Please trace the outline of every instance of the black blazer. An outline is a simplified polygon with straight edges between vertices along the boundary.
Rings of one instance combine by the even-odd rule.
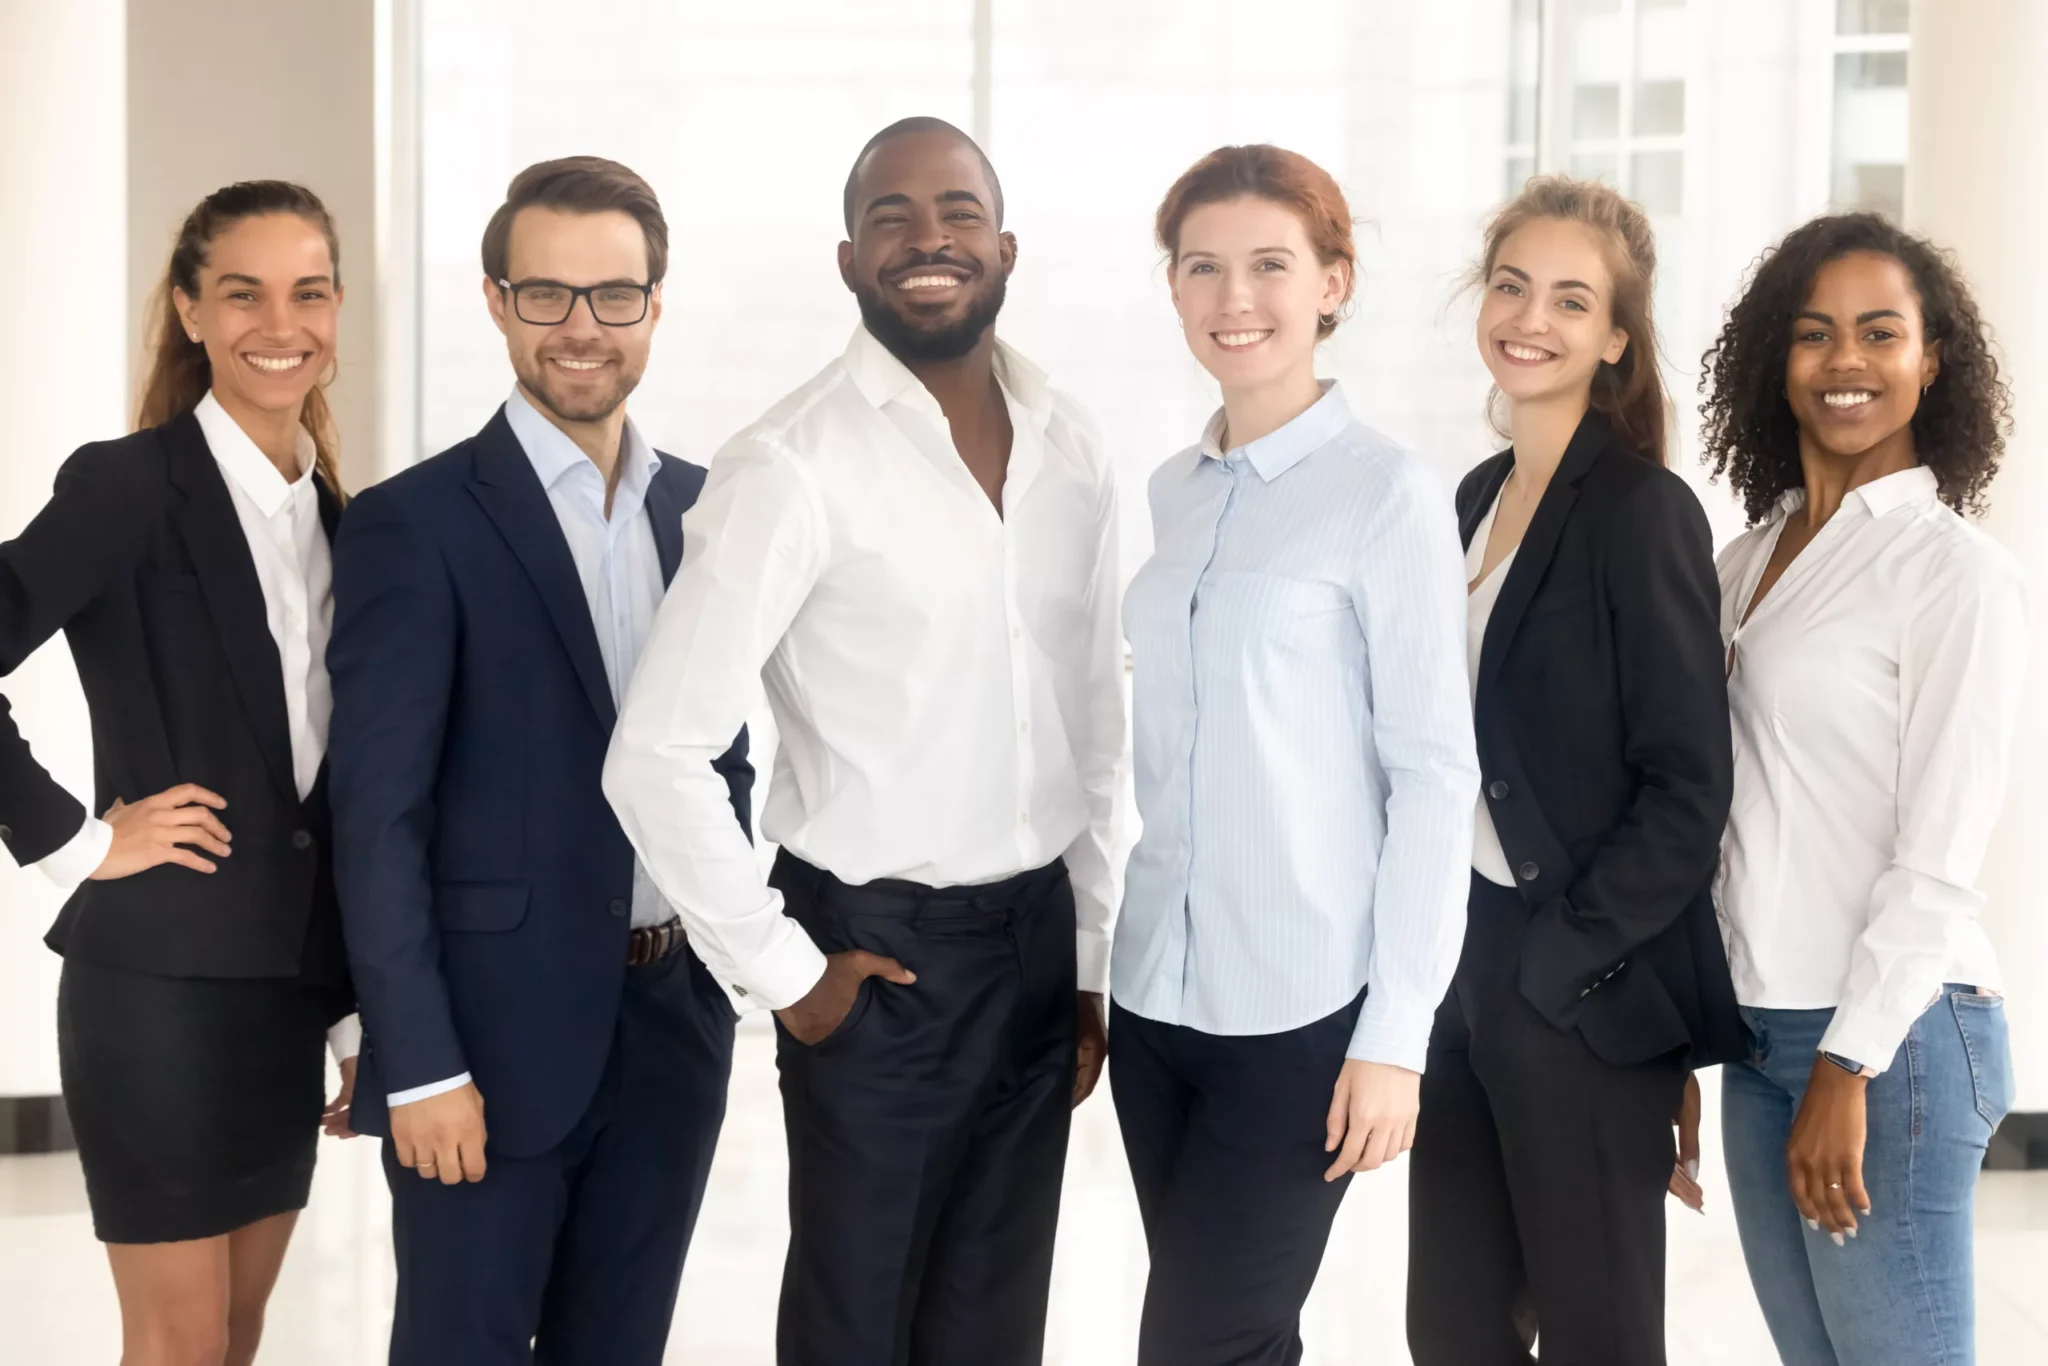
[[[84,882],[65,905],[46,940],[58,952],[104,965],[177,977],[293,978],[343,985],[347,979],[331,872],[324,780],[303,803],[296,787],[280,658],[268,629],[261,587],[232,498],[196,418],[189,412],[158,428],[82,448],[59,470],[52,499],[16,540],[0,545],[0,677],[61,629],[66,634],[89,707],[94,754],[95,811],[191,782],[221,794],[234,851],[211,875],[165,864],[125,879]],[[23,865],[41,860],[76,835],[87,812],[36,761],[0,700],[0,839]],[[322,516],[331,538],[340,507],[316,475]]]
[[[547,493],[501,409],[478,435],[363,492],[351,505],[335,553],[335,627],[328,654],[335,699],[331,744],[337,859],[347,943],[361,995],[365,1040],[351,1122],[363,1134],[388,1134],[387,1095],[469,1073],[488,1103],[493,1152],[526,1157],[552,1150],[586,1111],[613,1049],[625,981],[636,856],[600,786],[615,719],[613,696],[578,570]],[[645,497],[664,583],[676,572],[683,552],[682,516],[699,494],[706,471],[663,454]],[[716,766],[726,780],[736,822],[749,830],[752,773],[744,729]]]
[[[1579,1031],[1596,1054],[1619,1065],[1684,1050],[1695,1067],[1740,1057],[1746,1043],[1709,889],[1733,792],[1731,738],[1719,628],[1719,590],[1707,520],[1685,481],[1629,451],[1603,416],[1589,412],[1569,444],[1510,567],[1484,637],[1476,691],[1475,728],[1485,801],[1531,914],[1518,980],[1524,996],[1554,1025]],[[1511,449],[1482,462],[1461,482],[1456,505],[1467,546],[1513,467]]]

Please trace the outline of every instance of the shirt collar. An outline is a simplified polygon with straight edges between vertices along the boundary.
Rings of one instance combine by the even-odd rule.
[[[315,465],[316,449],[312,436],[302,426],[297,429],[297,456],[301,473],[288,482],[209,390],[194,411],[209,449],[226,478],[243,493],[265,518],[274,517],[300,488],[309,490]]]
[[[914,373],[862,324],[855,329],[844,356],[844,364],[859,393],[878,409],[895,400],[924,410],[933,417],[943,417],[938,404]],[[1035,426],[1043,427],[1051,414],[1052,392],[1047,374],[998,337],[993,360],[994,373],[1005,394],[1030,415]]]
[[[1242,455],[1265,481],[1272,482],[1331,439],[1352,421],[1351,413],[1336,380],[1322,380],[1322,396],[1307,409],[1275,431],[1226,453],[1220,446],[1225,420],[1225,410],[1219,409],[1207,425],[1200,445],[1203,456],[1223,461],[1233,454]]]
[[[1859,499],[1874,520],[1900,508],[1932,500],[1938,496],[1938,481],[1933,471],[1923,464],[1870,481],[1851,491],[1848,497]],[[1787,490],[1778,500],[1778,517],[1785,517],[1805,506],[1806,496],[1803,485]]]
[[[598,468],[568,434],[541,413],[515,388],[506,404],[506,418],[542,485],[550,489],[573,469],[586,466],[596,473]],[[645,491],[659,465],[659,458],[628,417],[622,429],[620,457],[623,462],[612,504],[615,510],[621,505],[622,495],[633,495],[635,502]]]

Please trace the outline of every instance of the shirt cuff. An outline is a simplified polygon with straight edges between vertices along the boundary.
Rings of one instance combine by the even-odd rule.
[[[465,1072],[455,1077],[389,1094],[387,1098],[387,1106],[393,1108],[423,1100],[458,1089],[471,1082],[471,1074]]]
[[[1347,1058],[1396,1066],[1421,1074],[1425,1069],[1427,1049],[1434,1018],[1433,1010],[1417,1019],[1406,1018],[1400,1010],[1382,1005],[1379,1011],[1373,1010],[1373,998],[1369,992],[1347,1052]]]
[[[1110,936],[1104,932],[1089,928],[1082,928],[1077,933],[1077,987],[1079,991],[1107,995],[1109,988]]]
[[[826,968],[825,956],[795,921],[787,921],[788,931],[774,947],[746,964],[744,974],[735,974],[737,979],[730,987],[731,994],[739,999],[743,1011],[750,1006],[779,1010],[794,1004],[808,994],[823,976]]]
[[[1881,1074],[1891,1066],[1918,1015],[1904,1019],[1898,1019],[1881,1010],[1846,1003],[1837,1009],[1816,1051],[1834,1053]]]
[[[336,1063],[345,1062],[359,1055],[362,1039],[362,1028],[359,1014],[351,1014],[338,1022],[330,1028],[327,1035],[328,1044]]]
[[[35,867],[66,894],[73,891],[95,871],[105,859],[113,839],[113,831],[109,823],[88,815],[77,833],[65,844],[36,863]]]

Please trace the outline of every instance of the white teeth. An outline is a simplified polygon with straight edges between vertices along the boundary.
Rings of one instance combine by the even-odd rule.
[[[1848,408],[1873,400],[1877,396],[1872,391],[1832,391],[1824,394],[1824,402],[1829,406],[1837,408]]]
[[[1226,346],[1247,346],[1261,342],[1272,335],[1272,329],[1214,334],[1219,344]]]
[[[1513,359],[1524,361],[1544,361],[1552,358],[1548,351],[1504,341],[1502,348],[1506,355]]]
[[[946,275],[928,275],[908,278],[898,283],[897,287],[902,290],[940,289],[957,287],[961,283],[957,278]]]
[[[255,368],[267,372],[275,373],[293,370],[303,365],[305,359],[304,355],[287,357],[274,357],[251,355],[243,357]]]
[[[575,371],[586,371],[598,369],[605,363],[601,360],[584,360],[556,357],[553,362],[563,368]]]

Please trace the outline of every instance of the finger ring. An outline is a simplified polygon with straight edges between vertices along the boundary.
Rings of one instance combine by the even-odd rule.
[[[431,1163],[423,1163],[417,1165],[416,1170],[423,1174],[430,1174],[437,1170],[437,1164]]]
[[[1840,1182],[1834,1182],[1828,1184],[1828,1189],[1833,1190],[1839,1190],[1843,1187]]]

